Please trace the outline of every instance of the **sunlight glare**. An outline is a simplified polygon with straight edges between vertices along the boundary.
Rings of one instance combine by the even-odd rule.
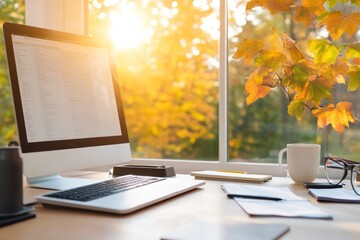
[[[111,27],[108,34],[112,40],[113,44],[116,49],[130,49],[134,48],[139,47],[146,37],[146,32],[144,29],[141,18],[131,12],[127,13],[120,14],[114,11],[110,13]]]

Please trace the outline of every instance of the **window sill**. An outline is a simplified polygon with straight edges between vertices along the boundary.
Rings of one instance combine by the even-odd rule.
[[[235,162],[223,163],[216,161],[205,161],[183,160],[157,159],[143,159],[135,158],[131,160],[131,164],[148,164],[163,165],[174,166],[176,173],[188,174],[192,171],[205,170],[217,170],[221,169],[226,170],[232,170],[243,171],[248,172],[254,174],[269,174],[275,177],[285,177],[280,168],[277,164],[251,163],[241,163]],[[321,165],[318,176],[320,178],[325,178],[324,169]]]

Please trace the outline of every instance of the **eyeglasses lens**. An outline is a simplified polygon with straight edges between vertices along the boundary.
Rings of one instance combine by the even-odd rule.
[[[327,159],[325,163],[326,165],[326,172],[328,180],[330,183],[335,185],[339,183],[341,181],[345,171],[345,165],[343,162],[330,159]]]
[[[359,195],[360,195],[360,165],[356,165],[354,169],[353,168],[352,181],[352,185],[355,192]]]

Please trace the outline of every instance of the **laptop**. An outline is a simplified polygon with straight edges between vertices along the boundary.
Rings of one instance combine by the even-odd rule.
[[[126,176],[105,180],[99,183],[80,181],[58,177],[60,173],[123,163],[131,160],[131,154],[119,84],[127,79],[118,79],[109,44],[85,36],[29,26],[9,23],[3,25],[6,51],[17,125],[24,166],[24,173],[30,186],[52,189],[62,189],[58,192],[37,196],[38,202],[45,204],[125,214],[189,191],[202,185],[206,182],[193,179],[171,178],[160,178],[141,176]]]
[[[37,201],[46,205],[52,205],[107,212],[118,214],[127,214],[167,199],[187,192],[205,184],[204,181],[183,178],[175,177],[166,178],[126,175],[114,179],[108,180],[93,184],[71,189],[36,196]],[[102,197],[95,196],[100,192],[97,187],[100,187],[107,190],[112,188],[107,186],[103,188],[101,184],[109,185],[113,185],[116,180],[119,184],[129,181],[133,181],[129,184],[140,181],[143,182],[147,179],[150,181],[144,185],[141,182],[140,186],[131,186],[129,191],[126,186],[124,191],[120,190],[115,190],[114,193],[110,190],[110,195],[105,193]],[[88,197],[88,193],[93,191],[89,189],[96,189],[95,193]]]

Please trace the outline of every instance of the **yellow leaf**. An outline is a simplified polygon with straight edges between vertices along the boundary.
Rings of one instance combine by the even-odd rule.
[[[295,21],[301,22],[307,26],[311,26],[316,17],[316,16],[320,16],[322,14],[327,11],[323,5],[326,0],[303,0],[302,2],[303,4],[295,7],[295,11],[294,18]]]
[[[275,70],[281,66],[283,66],[282,65],[286,59],[284,55],[280,52],[274,51],[261,51],[258,57],[256,57],[254,65],[257,66],[261,66],[269,68],[273,70]]]
[[[304,7],[311,8],[319,8],[323,7],[323,4],[327,1],[325,0],[302,0],[302,3]]]
[[[285,33],[281,33],[279,37],[280,37],[281,42],[283,43],[283,47],[286,49],[290,56],[291,60],[292,63],[294,64],[301,60],[302,59],[304,59],[304,55],[301,52],[296,44],[296,42],[286,34]]]
[[[319,74],[318,72],[318,74],[328,79],[334,83],[345,84],[345,80],[344,76],[347,75],[348,72],[350,68],[348,62],[345,58],[338,58],[336,62],[330,66],[328,65],[322,66],[324,65],[318,65]]]
[[[318,119],[318,123],[317,123],[320,128],[323,128],[331,123],[332,128],[341,134],[344,131],[345,127],[349,127],[349,122],[353,123],[355,120],[353,115],[351,111],[351,107],[352,103],[348,102],[339,102],[336,106],[336,107],[332,104],[330,104],[326,107],[320,109],[316,109],[312,111],[313,115],[317,117]]]
[[[337,110],[338,108],[341,112],[342,111],[346,112],[347,117],[349,122],[354,123],[355,121],[355,119],[351,111],[351,109],[352,103],[350,102],[339,102],[337,105]]]
[[[360,69],[358,68],[355,70],[353,70],[348,73],[349,79],[348,87],[348,91],[355,91],[359,89],[360,87]]]
[[[263,66],[259,66],[261,67],[256,68],[253,73],[254,81],[257,84],[262,84],[264,81],[264,77],[268,75],[269,73],[269,69]]]
[[[297,96],[304,101],[310,100],[314,105],[319,105],[322,99],[328,99],[332,96],[330,91],[333,84],[328,82],[328,80],[323,78],[317,78],[316,80],[310,81],[307,82],[301,92],[298,93]]]
[[[271,89],[270,87],[259,84],[256,83],[254,73],[251,73],[246,82],[245,86],[245,90],[247,94],[246,100],[246,104],[249,105],[251,104],[260,98],[264,98],[269,93]]]
[[[309,27],[311,26],[316,16],[313,11],[309,8],[307,8],[302,6],[298,6],[295,8],[294,19],[295,21],[300,22]]]
[[[264,42],[264,51],[270,51],[277,52],[281,52],[283,48],[282,44],[279,40],[279,34],[278,34],[276,29],[274,28],[272,28],[272,33],[268,34],[262,38],[263,44]]]
[[[335,40],[339,39],[342,35],[344,33],[346,33],[350,35],[350,36],[354,35],[357,31],[360,23],[360,13],[352,13],[348,15],[344,15],[342,12],[338,11],[333,11],[319,23],[319,26],[324,26],[325,24],[332,38]]]
[[[253,60],[257,54],[261,51],[263,46],[263,42],[259,40],[249,39],[245,39],[239,44],[235,53],[233,57],[235,59],[239,59],[244,58],[244,64],[247,66],[252,64]]]
[[[295,90],[299,89],[303,89],[305,85],[309,79],[310,75],[312,75],[312,69],[307,66],[305,62],[299,62],[299,63],[289,66],[284,69],[283,83],[287,86],[294,89]]]
[[[292,100],[288,106],[288,113],[291,117],[292,116],[296,115],[295,116],[299,122],[301,120],[305,107],[302,101],[298,100],[294,100],[293,102]]]
[[[312,110],[312,114],[318,118],[318,119],[317,123],[318,127],[323,128],[327,126],[330,122],[329,113],[336,107],[332,104],[330,104],[326,107],[325,107],[317,109]]]
[[[278,13],[278,12],[282,12],[289,11],[291,7],[295,4],[296,0],[250,0],[246,5],[246,10],[250,10],[255,7],[264,7],[268,9],[272,15]]]
[[[314,54],[314,61],[317,65],[317,63],[334,64],[335,63],[339,53],[339,51],[335,45],[331,44],[328,40],[322,39],[318,39],[314,40],[310,40],[310,46],[309,48],[310,52]]]
[[[346,47],[345,54],[347,59],[354,58],[360,58],[360,44],[358,43],[354,43],[356,44],[350,44],[350,45]]]

